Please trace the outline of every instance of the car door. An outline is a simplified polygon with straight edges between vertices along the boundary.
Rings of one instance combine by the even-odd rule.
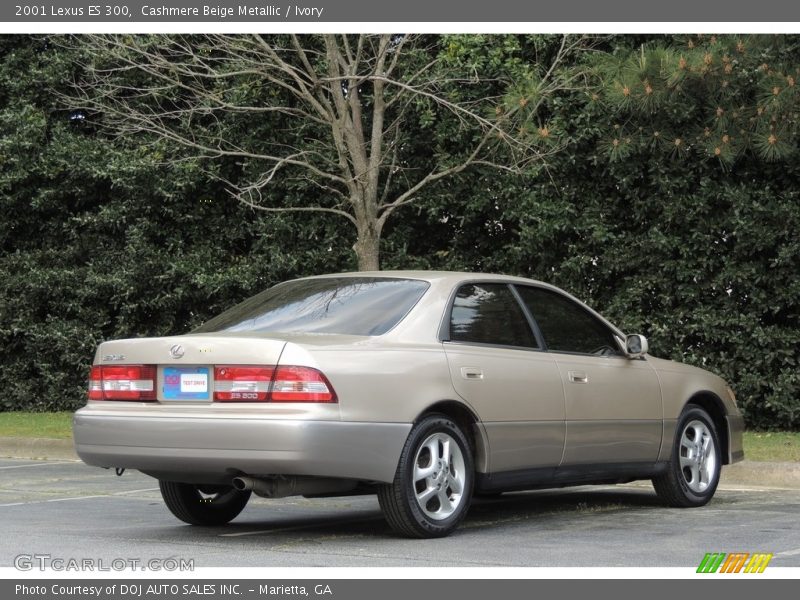
[[[560,375],[553,356],[543,351],[514,290],[506,283],[477,282],[460,285],[453,297],[442,337],[454,388],[476,411],[484,425],[489,447],[488,459],[490,472],[514,471],[536,467],[555,467],[561,462],[565,438],[565,418],[564,397]]]
[[[557,364],[565,393],[566,438],[563,465],[586,465],[600,463],[628,463],[656,461],[661,443],[663,420],[661,392],[657,374],[646,359],[630,359],[624,355],[612,329],[583,305],[564,294],[552,289],[532,286],[517,286],[517,291],[538,327],[548,351]]]

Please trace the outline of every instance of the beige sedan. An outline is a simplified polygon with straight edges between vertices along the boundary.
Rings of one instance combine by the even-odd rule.
[[[252,493],[271,498],[293,495],[320,496],[376,493],[389,524],[400,534],[432,538],[450,533],[464,517],[474,494],[651,479],[659,496],[672,507],[703,506],[714,496],[722,465],[742,460],[742,421],[732,390],[721,378],[701,369],[649,356],[645,337],[625,334],[569,294],[539,281],[499,275],[409,271],[326,275],[285,282],[248,299],[184,336],[108,341],[98,347],[90,377],[87,405],[74,415],[74,438],[78,454],[88,465],[139,470],[158,479],[167,508],[188,524],[223,525],[239,515]]]

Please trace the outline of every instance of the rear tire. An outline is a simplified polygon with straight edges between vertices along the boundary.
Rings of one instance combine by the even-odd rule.
[[[695,405],[688,405],[679,419],[668,468],[665,473],[653,479],[654,488],[660,498],[668,505],[674,507],[698,507],[707,504],[713,496],[718,485],[721,468],[721,454],[718,434],[713,421],[706,411]]]
[[[163,499],[170,512],[180,520],[192,525],[217,526],[226,524],[238,516],[245,507],[251,495],[251,491],[239,491],[231,486],[219,485],[199,485],[167,481],[159,481],[159,485]]]
[[[378,494],[380,505],[389,524],[399,534],[415,538],[432,538],[446,536],[456,528],[466,515],[472,496],[474,477],[473,459],[469,443],[465,434],[453,420],[441,414],[433,414],[425,417],[413,427],[403,449],[393,483],[381,485]]]

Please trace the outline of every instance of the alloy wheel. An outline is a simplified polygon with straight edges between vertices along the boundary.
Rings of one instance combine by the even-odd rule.
[[[713,434],[704,422],[695,419],[689,422],[685,427],[680,438],[679,455],[680,468],[687,486],[695,493],[703,493],[711,484],[717,470],[717,454],[715,450]]]
[[[465,485],[465,461],[458,443],[448,434],[443,432],[436,432],[427,437],[420,446],[414,459],[413,478],[414,493],[418,505],[425,515],[434,520],[443,520],[455,513],[462,501]]]

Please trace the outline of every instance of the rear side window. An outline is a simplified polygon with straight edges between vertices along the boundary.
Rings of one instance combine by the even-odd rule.
[[[524,303],[534,318],[540,329],[548,350],[560,352],[601,355],[605,356],[621,354],[613,333],[607,326],[579,304],[560,294],[546,289],[532,287],[516,286]]]
[[[290,281],[273,287],[243,302],[195,329],[193,333],[220,332],[275,332],[290,333],[299,332],[330,333],[371,336],[384,334],[397,324],[414,306],[429,287],[429,283],[419,280],[388,278],[324,278]]]
[[[450,341],[466,342],[532,348],[536,349],[537,345],[527,320],[519,304],[506,284],[468,284],[460,287],[456,294],[451,312],[450,327]]]

